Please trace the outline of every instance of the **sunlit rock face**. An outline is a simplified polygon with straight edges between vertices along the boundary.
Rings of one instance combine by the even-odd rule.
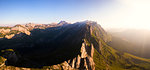
[[[20,25],[21,26],[16,26],[11,28],[11,30],[14,30],[19,31],[28,35],[30,35],[30,32],[27,28]]]
[[[6,35],[5,38],[10,39],[16,35],[14,34],[10,34],[12,35]]]
[[[25,33],[26,35],[30,35],[32,30],[37,29],[44,29],[52,27],[64,26],[68,24],[71,24],[65,21],[62,21],[58,23],[46,24],[38,24],[30,23],[23,25],[18,24],[12,27],[1,27],[0,30],[0,34],[4,35],[2,36],[0,36],[0,38],[5,38],[9,39],[14,38],[14,35],[16,38],[16,34]]]
[[[10,32],[10,29],[6,29],[2,28],[1,30],[0,28],[0,33],[1,33],[5,34]]]

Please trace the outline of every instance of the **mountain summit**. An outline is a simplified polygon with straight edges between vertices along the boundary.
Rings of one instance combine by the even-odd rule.
[[[113,49],[111,46],[107,45],[108,42],[112,41],[111,35],[108,34],[100,25],[93,21],[79,22],[72,24],[66,24],[68,23],[63,21],[59,23],[64,25],[58,26],[48,27],[43,29],[35,28],[30,31],[31,32],[30,36],[25,34],[20,37],[18,37],[10,39],[4,39],[0,40],[0,42],[1,48],[0,46],[1,54],[1,58],[5,58],[6,59],[5,64],[2,68],[7,69],[7,66],[14,66],[20,68],[20,67],[29,68],[57,69],[72,70],[78,69],[81,70],[122,70],[126,69],[131,70],[135,69],[138,70],[146,70],[150,69],[150,61],[147,59],[141,58],[127,53],[121,52],[118,50]],[[146,66],[142,65],[141,64],[146,64],[144,65]]]

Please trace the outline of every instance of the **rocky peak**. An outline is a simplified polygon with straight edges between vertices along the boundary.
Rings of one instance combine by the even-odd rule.
[[[36,24],[30,23],[29,23],[24,26],[30,30],[35,29],[33,28],[37,25]]]
[[[92,25],[97,24],[97,22],[93,21],[85,20],[87,21],[78,22],[74,23],[80,25],[86,24],[91,26]]]
[[[34,27],[36,25],[33,23],[29,23],[24,26],[28,27],[29,26]]]
[[[61,21],[57,24],[60,25],[65,25],[69,23],[65,21]]]
[[[87,20],[82,22],[87,23],[92,23],[96,24],[98,22]]]

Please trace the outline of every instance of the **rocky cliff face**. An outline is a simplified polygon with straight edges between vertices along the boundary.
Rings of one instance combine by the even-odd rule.
[[[51,66],[51,68],[56,69],[60,69],[61,68],[65,70],[79,69],[80,70],[95,70],[95,64],[93,60],[94,48],[94,46],[93,45],[89,46],[88,45],[84,39],[84,42],[82,44],[81,51],[80,49],[81,54],[74,58],[67,61],[64,61],[63,63]]]

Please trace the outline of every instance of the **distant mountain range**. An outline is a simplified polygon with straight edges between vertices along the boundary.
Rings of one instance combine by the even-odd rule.
[[[150,70],[150,59],[148,59],[136,56],[130,52],[126,51],[121,51],[124,47],[127,51],[126,44],[130,45],[125,41],[119,38],[120,39],[114,42],[117,39],[112,36],[113,35],[107,33],[97,22],[92,21],[88,21],[78,22],[71,24],[67,22],[63,21],[59,22],[61,23],[47,24],[35,24],[17,25],[13,27],[1,27],[0,34],[1,32],[0,47],[1,52],[0,55],[0,69],[32,69],[40,69],[47,70],[45,69],[58,70]],[[11,34],[12,31],[16,31],[12,33]],[[13,33],[13,36],[9,36],[12,35]],[[123,47],[120,46],[123,45]],[[129,47],[130,48],[133,46]]]
[[[43,29],[51,27],[64,26],[62,25],[70,24],[64,21],[62,21],[57,24],[54,23],[50,24],[35,24],[31,23],[23,25],[18,24],[12,27],[0,27],[0,38],[5,38],[9,39],[15,36],[15,34],[26,33],[24,34],[30,35],[30,31],[34,29]]]

